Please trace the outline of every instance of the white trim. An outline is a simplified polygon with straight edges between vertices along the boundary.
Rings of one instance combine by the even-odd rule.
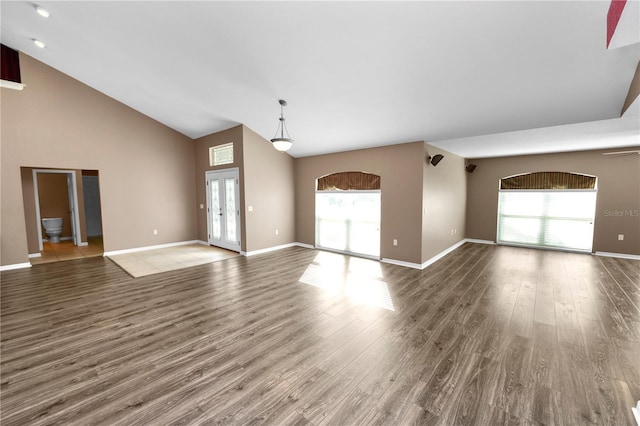
[[[79,246],[87,246],[90,244],[87,242],[81,242],[81,243],[77,245]]]
[[[635,418],[637,424],[640,425],[640,401],[639,399],[636,406],[631,408],[633,414]]]
[[[18,269],[28,268],[32,267],[31,263],[27,262],[25,263],[15,264],[0,266],[0,271],[6,271]]]
[[[210,246],[210,244],[206,241],[200,240],[196,240],[195,243],[206,246]]]
[[[640,260],[640,255],[627,254],[621,253],[606,252],[596,251],[594,254],[597,256],[610,257],[627,259],[636,260]]]
[[[305,248],[310,249],[315,249],[317,248],[313,245],[299,242],[295,242],[294,245]]]
[[[464,240],[465,242],[481,244],[495,245],[496,244],[495,241],[488,240],[476,239],[465,238]]]
[[[8,80],[0,79],[0,87],[15,90],[22,90],[27,86],[24,84]]]
[[[422,269],[424,269],[461,246],[466,243],[466,239],[463,239],[431,258],[425,262],[422,263],[421,268]]]
[[[28,256],[29,259],[34,258],[39,258],[41,257],[41,253],[32,253],[28,254]]]
[[[186,241],[171,243],[164,244],[151,246],[147,246],[120,250],[105,252],[103,254],[104,257],[115,255],[146,251],[158,249],[171,247],[180,246],[199,243],[199,240],[189,240],[191,241]]]
[[[382,258],[380,262],[392,264],[400,266],[407,267],[415,269],[422,269],[422,267],[420,264],[407,262],[393,259],[386,258]]]
[[[421,264],[419,264],[408,262],[385,258],[381,259],[382,262],[418,269],[422,270],[453,251],[469,241],[467,239],[463,239],[426,261]],[[477,241],[483,241],[482,239]]]

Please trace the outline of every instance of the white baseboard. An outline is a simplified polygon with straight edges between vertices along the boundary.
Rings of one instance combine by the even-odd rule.
[[[194,242],[200,245],[209,246],[211,245],[206,241],[201,240],[197,240]]]
[[[469,242],[467,239],[463,239],[441,252],[421,264],[414,263],[385,258],[381,259],[382,262],[388,263],[420,270],[424,269],[438,260],[450,253],[464,244],[464,243]]]
[[[425,262],[422,263],[421,268],[422,269],[424,269],[461,246],[467,242],[466,239],[464,239],[456,243]]]
[[[421,265],[421,264],[414,263],[403,261],[392,259],[386,258],[382,258],[380,262],[392,264],[400,266],[407,267],[415,269],[423,269]]]
[[[305,248],[311,249],[315,249],[315,246],[313,245],[308,244],[299,242],[295,242],[294,245]]]
[[[29,259],[33,258],[37,258],[41,257],[41,253],[31,253],[27,255]]]
[[[158,249],[179,246],[193,244],[197,244],[200,242],[197,240],[192,240],[188,241],[178,242],[151,246],[147,246],[128,249],[118,250],[114,251],[104,252],[103,256],[107,257],[108,256],[138,252]]]
[[[79,246],[87,246],[90,244],[87,242],[79,242],[81,243],[77,245]]]
[[[481,244],[495,245],[496,244],[495,241],[485,240],[479,239],[475,239],[465,238],[464,240],[465,242]]]
[[[620,253],[604,252],[596,251],[594,254],[597,256],[610,257],[627,259],[636,260],[640,260],[640,255],[637,255]]]
[[[19,269],[28,268],[32,267],[31,263],[27,262],[25,263],[15,264],[0,266],[0,272],[2,271],[6,271]]]

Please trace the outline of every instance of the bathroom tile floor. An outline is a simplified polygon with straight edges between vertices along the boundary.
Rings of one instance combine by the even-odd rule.
[[[43,242],[43,249],[41,253],[41,257],[30,258],[30,263],[33,265],[89,257],[103,256],[103,242],[102,237],[89,237],[87,246],[75,246],[72,241],[67,240],[56,243]]]
[[[233,257],[239,256],[239,253],[215,247],[207,246],[199,244],[190,244],[165,248],[148,250],[137,252],[107,256],[111,260],[133,277],[138,277],[185,268],[226,259]]]

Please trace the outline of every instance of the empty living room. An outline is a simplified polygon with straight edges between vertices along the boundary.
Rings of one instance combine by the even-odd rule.
[[[356,2],[232,1],[61,2],[45,0],[1,2],[0,159],[0,425],[12,425],[523,425],[640,425],[640,2],[636,0],[539,2],[467,1]]]

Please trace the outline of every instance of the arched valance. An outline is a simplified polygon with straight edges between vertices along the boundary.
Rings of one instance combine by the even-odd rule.
[[[500,190],[553,190],[596,189],[596,177],[594,176],[572,173],[562,172],[535,172],[511,176],[500,179]]]
[[[327,175],[317,179],[317,190],[320,191],[347,190],[380,190],[380,176],[362,172],[349,171],[351,172],[341,172]]]

